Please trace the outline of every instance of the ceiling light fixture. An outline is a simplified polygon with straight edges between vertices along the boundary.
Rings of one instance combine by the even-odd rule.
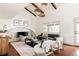
[[[42,13],[40,9],[36,8],[34,11],[36,15],[41,16],[39,17],[44,17],[45,15],[46,14]]]

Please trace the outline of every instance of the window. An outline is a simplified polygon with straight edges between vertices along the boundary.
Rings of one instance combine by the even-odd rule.
[[[43,26],[43,30],[44,32],[53,33],[59,33],[60,31],[60,24],[57,22],[53,23],[51,23],[45,24]]]

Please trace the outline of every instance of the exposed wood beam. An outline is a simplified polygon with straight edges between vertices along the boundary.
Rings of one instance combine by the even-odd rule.
[[[42,13],[44,13],[36,4],[32,3],[31,3],[34,7],[39,9]]]
[[[24,7],[24,9],[25,9],[33,15],[36,16],[33,12],[31,12],[28,8]]]
[[[57,9],[56,5],[53,3],[50,4],[55,8],[53,9]]]

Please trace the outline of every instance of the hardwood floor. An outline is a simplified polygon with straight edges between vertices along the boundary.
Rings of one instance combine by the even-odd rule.
[[[79,56],[79,47],[72,46],[64,45],[64,50],[61,50],[61,52],[59,54],[58,51],[57,51],[53,53],[57,56]]]

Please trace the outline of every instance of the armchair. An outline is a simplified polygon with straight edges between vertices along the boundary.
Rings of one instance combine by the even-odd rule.
[[[64,50],[63,41],[63,37],[57,37],[56,39],[56,43],[51,47],[53,47],[53,51],[59,50],[58,51],[59,54],[61,50]]]

